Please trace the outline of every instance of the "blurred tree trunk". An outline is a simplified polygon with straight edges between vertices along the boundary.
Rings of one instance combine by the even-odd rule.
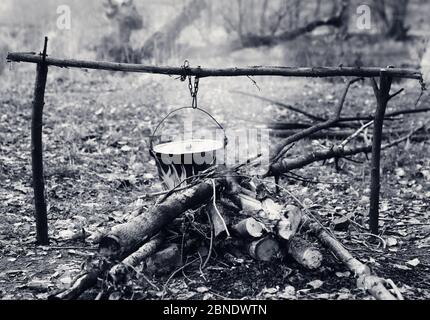
[[[321,9],[321,0],[317,0],[316,2],[315,13],[314,11],[314,16],[317,17],[320,15]]]
[[[386,10],[386,5],[385,0],[374,0],[372,5],[375,10],[381,19],[386,29],[387,28],[388,29],[390,25]]]
[[[350,13],[350,0],[344,0],[343,5],[345,6],[341,13],[342,24],[339,32],[342,38],[345,39],[348,37],[349,31],[349,26],[351,14]]]
[[[407,33],[410,28],[405,26],[405,21],[407,16],[407,12],[409,0],[397,0],[392,2],[392,18],[390,26],[387,33],[387,36],[396,40],[405,40],[407,37]]]
[[[263,0],[262,9],[261,8],[260,25],[260,34],[262,34],[265,32],[267,23],[266,14],[268,7],[268,0]]]
[[[421,60],[421,68],[423,75],[424,80],[427,84],[428,83],[430,82],[430,42],[428,42],[426,50],[423,55],[422,59]]]
[[[115,25],[115,30],[110,34],[102,38],[102,43],[97,48],[97,58],[102,60],[106,59],[121,62],[140,62],[140,58],[133,48],[130,41],[131,39],[132,32],[143,28],[143,19],[137,10],[132,0],[109,0],[102,5],[104,5],[106,17]]]
[[[1,75],[5,67],[6,59],[7,54],[9,50],[6,44],[4,44],[0,42],[0,75]]]
[[[249,33],[240,35],[241,44],[239,45],[243,48],[247,47],[270,46],[276,45],[282,42],[289,41],[293,40],[300,36],[313,31],[319,27],[324,26],[342,27],[345,22],[345,19],[349,1],[343,0],[342,2],[342,6],[339,12],[333,16],[325,19],[317,19],[308,23],[301,27],[292,28],[289,30],[277,34],[261,35],[253,33]],[[299,14],[293,18],[295,20],[299,19]]]
[[[158,62],[164,61],[171,56],[174,50],[174,46],[177,39],[183,30],[199,17],[201,13],[207,6],[206,0],[191,0],[178,15],[151,36],[146,41],[141,49],[142,57],[145,59],[154,59]]]
[[[384,0],[373,0],[373,7],[377,13],[383,23],[384,28],[386,37],[391,38],[397,40],[405,40],[407,37],[407,32],[409,31],[409,27],[406,27],[405,22],[407,17],[407,13],[409,2],[409,0],[392,0],[388,3]]]

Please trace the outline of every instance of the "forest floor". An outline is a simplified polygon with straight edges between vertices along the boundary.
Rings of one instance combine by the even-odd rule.
[[[154,162],[148,154],[148,141],[151,131],[168,111],[191,102],[186,84],[171,77],[140,75],[128,75],[70,70],[52,70],[49,75],[44,118],[44,157],[51,247],[36,247],[30,158],[30,128],[34,67],[14,64],[0,79],[0,299],[45,299],[52,293],[69,285],[85,261],[96,254],[97,246],[94,242],[100,232],[128,220],[136,207],[153,205],[155,199],[142,200],[138,198],[161,189]],[[385,242],[385,247],[360,228],[350,227],[350,231],[334,233],[354,255],[373,269],[377,275],[394,280],[406,299],[430,299],[430,153],[429,140],[410,141],[383,152],[381,202],[381,237]],[[247,259],[234,266],[220,259],[212,259],[207,268],[200,272],[198,266],[188,267],[170,281],[165,292],[156,291],[142,282],[134,287],[134,298],[157,299],[161,297],[169,299],[372,299],[369,295],[356,287],[355,276],[326,251],[323,267],[315,271],[307,271],[291,261],[259,262]],[[229,129],[250,128],[269,122],[292,122],[305,119],[278,106],[238,94],[233,91],[244,91],[287,103],[321,116],[331,115],[345,85],[322,80],[256,78],[259,89],[247,78],[227,79],[201,79],[199,103]],[[335,215],[347,215],[358,224],[366,227],[368,210],[370,164],[364,155],[358,155],[355,162],[341,160],[341,170],[337,171],[332,161],[315,164],[295,172],[313,181],[282,180],[281,184],[329,224]],[[376,106],[369,83],[355,85],[348,96],[343,115],[371,114]],[[390,111],[412,107],[420,92],[419,83],[409,82],[394,85],[395,89],[405,85],[406,91],[390,103]],[[423,114],[404,116],[397,120],[388,122],[386,130],[397,128],[408,130],[430,116]],[[337,142],[322,139],[298,143],[290,154],[296,155],[332,145]],[[169,274],[151,279],[161,288],[168,278]],[[430,99],[425,94],[420,105],[428,106]],[[280,192],[285,202],[292,202],[290,195]],[[98,292],[90,292],[86,298],[93,298]],[[83,240],[82,230],[91,236]]]

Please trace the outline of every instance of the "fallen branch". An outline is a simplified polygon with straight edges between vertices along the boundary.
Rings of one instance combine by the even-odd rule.
[[[125,273],[131,270],[135,270],[143,261],[152,255],[157,252],[157,251],[163,243],[165,238],[163,234],[158,234],[146,243],[142,245],[139,249],[130,255],[118,264],[113,266],[108,272],[109,276],[113,279],[115,283],[119,282],[119,278]]]
[[[348,250],[344,248],[342,244],[337,240],[322,227],[318,224],[314,223],[309,226],[312,232],[320,241],[328,249],[358,278],[357,282],[357,286],[366,290],[374,297],[379,300],[403,300],[403,298],[394,296],[385,286],[387,280],[378,277],[371,274],[369,267],[365,265],[351,255]],[[390,285],[393,285],[392,281]]]
[[[103,272],[99,269],[95,269],[85,273],[78,276],[74,281],[71,287],[68,289],[49,297],[48,300],[74,300],[78,298],[87,290],[94,286],[97,282],[99,275]]]
[[[317,124],[294,135],[286,139],[276,146],[275,150],[274,155],[271,159],[271,166],[275,163],[282,157],[284,153],[284,149],[289,145],[310,135],[321,130],[329,128],[338,122],[348,92],[351,85],[356,82],[362,80],[361,78],[357,78],[349,81],[344,90],[342,97],[336,110],[334,118]]]
[[[96,285],[99,278],[108,270],[107,274],[116,282],[119,282],[119,278],[124,274],[125,270],[134,269],[145,259],[157,251],[159,247],[162,243],[164,238],[160,234],[143,245],[135,252],[126,258],[120,263],[115,265],[109,269],[109,265],[105,263],[100,266],[93,266],[91,269],[84,273],[79,275],[72,283],[71,287],[61,292],[49,297],[50,300],[74,300],[78,298],[86,291]]]
[[[298,169],[315,162],[328,160],[334,158],[340,158],[358,154],[363,153],[368,153],[372,151],[372,145],[353,148],[349,148],[340,146],[334,147],[328,150],[311,152],[311,154],[299,157],[292,159],[286,158],[276,163],[271,166],[271,170],[262,177],[265,178],[271,176],[278,176],[294,169]],[[417,132],[427,126],[424,124],[411,131],[408,135],[407,135],[382,146],[381,149],[382,150],[392,147],[401,143],[409,139]]]
[[[190,209],[200,206],[211,199],[213,195],[213,184],[209,181],[205,181],[186,190],[173,194],[163,202],[144,212],[130,221],[126,223],[113,227],[109,233],[100,239],[100,250],[109,256],[120,257],[132,252],[181,214]]]
[[[363,146],[365,147],[351,148],[333,148],[328,150],[311,152],[311,154],[299,157],[292,159],[287,158],[277,162],[276,164],[272,165],[270,171],[264,177],[274,176],[278,176],[287,172],[291,170],[301,168],[305,166],[315,162],[322,161],[334,158],[339,158],[358,154],[363,153],[367,153],[371,152],[372,148],[371,146]]]
[[[305,111],[292,106],[284,103],[280,102],[267,98],[253,94],[233,90],[229,92],[231,92],[247,96],[256,98],[260,100],[268,102],[278,106],[280,106],[297,113],[301,114],[310,119],[316,121],[325,121],[326,119],[311,114]]]
[[[343,140],[349,137],[354,134],[354,130],[325,130],[312,134],[306,138],[313,139],[326,139]],[[297,131],[293,130],[273,130],[269,133],[274,137],[284,138],[289,137],[297,133]],[[398,130],[386,130],[383,134],[383,139],[390,139],[394,136],[404,135],[410,132],[404,129]],[[420,142],[430,139],[429,135],[424,132],[421,134],[415,133],[411,138],[411,141]],[[359,136],[355,139],[362,139],[363,136]]]
[[[410,114],[423,113],[430,112],[430,108],[419,108],[417,109],[404,109],[385,114],[385,119],[383,120],[392,120],[393,117]],[[372,121],[375,117],[371,115],[367,116],[361,115],[360,116],[352,117],[341,117],[339,120],[339,122],[364,121]]]

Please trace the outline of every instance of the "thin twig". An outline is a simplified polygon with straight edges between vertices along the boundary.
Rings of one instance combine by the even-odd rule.
[[[201,275],[205,281],[207,281],[203,271],[203,260],[202,256],[198,250],[197,253],[199,257],[200,261],[199,270],[201,274]],[[208,255],[209,257],[209,254]]]
[[[387,285],[391,286],[391,287],[393,290],[399,301],[400,300],[404,300],[404,298],[399,289],[394,282],[390,279],[386,279],[385,282]]]
[[[125,266],[133,270],[136,274],[136,275],[141,277],[150,285],[155,289],[158,291],[160,290],[143,272],[141,272],[138,270],[133,266],[129,264],[125,263],[124,264]]]
[[[168,284],[175,275],[179,272],[183,270],[187,267],[193,264],[199,260],[201,259],[197,258],[189,262],[182,266],[172,273],[163,286],[163,292],[162,297],[163,299],[167,290],[167,286]]]
[[[247,77],[250,81],[251,79],[251,81],[258,90],[261,91],[261,89],[258,85],[256,81],[250,76],[248,75]]]
[[[344,140],[341,144],[338,145],[338,148],[344,148],[349,142],[355,138],[363,131],[370,126],[373,125],[374,121],[372,121],[365,124],[350,136]]]
[[[256,95],[243,92],[239,91],[234,90],[230,91],[230,92],[256,98],[260,100],[268,102],[278,106],[283,107],[289,110],[303,115],[312,120],[317,121],[326,121],[326,119],[318,116],[313,115],[307,112],[287,104],[263,97]]]
[[[393,99],[395,97],[404,91],[404,88],[403,88],[399,90],[393,94],[392,93],[389,97],[389,100]]]
[[[280,159],[285,153],[284,149],[292,143],[307,137],[321,130],[329,128],[338,122],[349,90],[352,84],[358,81],[362,80],[362,78],[355,78],[357,79],[350,80],[347,84],[335,112],[335,117],[324,122],[315,125],[311,127],[301,131],[287,138],[278,145],[275,150],[274,155],[271,159],[270,167]]]
[[[213,204],[215,211],[221,220],[224,228],[226,232],[228,238],[232,237],[231,236],[229,232],[228,228],[225,221],[223,217],[219,211],[216,204],[216,188],[215,181],[216,180],[212,179],[213,189],[214,193],[213,194]]]
[[[213,248],[214,230],[214,225],[209,213],[207,212],[209,211],[205,210],[206,213],[209,221],[210,223],[210,227],[211,227],[210,231],[211,235],[210,238],[210,242],[209,251],[205,261],[203,264],[202,269],[206,269],[205,268],[211,257],[212,252]]]
[[[387,245],[386,246],[386,241],[381,237],[378,235],[370,233],[359,233],[359,235],[366,236],[374,237],[375,238],[381,241],[382,245],[382,249],[385,250]]]

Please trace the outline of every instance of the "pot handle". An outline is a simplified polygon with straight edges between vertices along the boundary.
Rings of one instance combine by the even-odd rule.
[[[150,150],[151,156],[154,152],[153,151],[153,141],[156,133],[162,124],[173,114],[182,110],[188,109],[197,110],[203,113],[208,116],[211,120],[213,120],[220,129],[223,130],[224,136],[224,147],[227,145],[228,141],[225,131],[225,130],[221,124],[208,112],[200,108],[190,107],[182,107],[172,111],[169,113],[160,121],[150,137]]]

